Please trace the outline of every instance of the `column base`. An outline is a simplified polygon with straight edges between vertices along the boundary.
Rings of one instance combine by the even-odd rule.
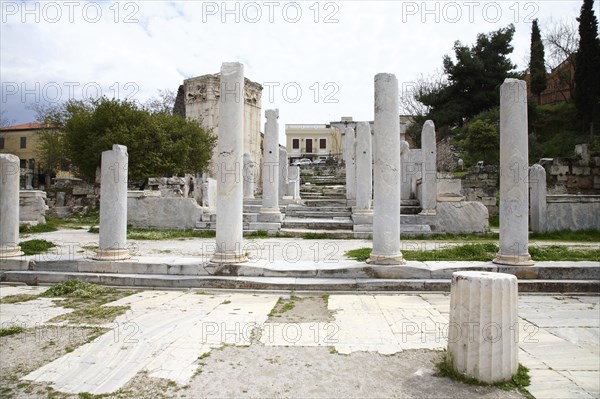
[[[21,246],[17,246],[15,247],[8,247],[0,248],[0,259],[10,258],[23,256],[24,254],[21,250]]]
[[[434,216],[438,213],[437,212],[436,209],[423,209],[419,214],[419,215]]]
[[[284,215],[280,212],[279,208],[261,208],[261,209],[257,217],[257,222],[276,223],[280,223],[283,221]]]
[[[213,264],[228,264],[243,263],[248,262],[248,258],[242,253],[214,253],[209,262]]]
[[[95,256],[91,259],[102,261],[115,261],[126,260],[131,258],[131,254],[130,254],[128,249],[107,249],[105,250],[97,250]]]
[[[396,255],[376,255],[372,254],[366,262],[369,264],[380,265],[402,265],[407,264],[403,257],[404,256],[400,253]]]
[[[535,263],[531,258],[530,254],[524,255],[502,255],[498,253],[493,261],[493,263],[512,266],[531,266],[535,264]]]

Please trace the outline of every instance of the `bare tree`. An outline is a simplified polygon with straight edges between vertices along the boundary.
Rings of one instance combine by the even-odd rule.
[[[561,20],[557,21],[552,21],[545,27],[544,44],[547,51],[547,58],[546,63],[552,70],[576,53],[579,46],[579,37],[578,28],[575,21],[567,20]]]
[[[428,114],[429,108],[419,101],[420,97],[425,94],[430,93],[440,88],[447,82],[441,70],[438,70],[427,76],[422,75],[412,82],[403,82],[401,86],[400,109],[400,114],[415,116],[424,116]]]
[[[153,96],[147,101],[143,105],[149,112],[154,113],[165,112],[169,114],[172,114],[176,98],[176,92],[172,90],[168,89],[162,90],[158,88],[158,96]]]
[[[9,120],[9,119],[6,115],[6,110],[2,110],[1,112],[0,110],[0,128],[11,126],[14,122],[13,120]]]

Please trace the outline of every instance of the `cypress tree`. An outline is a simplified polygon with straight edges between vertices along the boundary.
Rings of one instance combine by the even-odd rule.
[[[598,22],[593,9],[594,0],[584,0],[582,5],[580,17],[577,19],[579,23],[579,33],[580,37],[579,48],[576,57],[575,82],[575,104],[584,121],[590,124],[590,132],[593,136],[593,126],[594,118],[598,116],[600,97],[600,79],[598,79],[598,74],[600,70],[600,41],[598,38]]]
[[[547,87],[547,76],[544,57],[544,46],[542,41],[537,19],[534,19],[532,26],[531,37],[529,70],[531,79],[530,81],[531,91],[537,98],[537,103],[540,104],[541,100],[541,94]]]

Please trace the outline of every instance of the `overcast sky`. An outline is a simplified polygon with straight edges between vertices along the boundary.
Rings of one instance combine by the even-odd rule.
[[[579,14],[582,0],[509,1],[390,1],[212,2],[196,1],[174,2],[145,1],[95,2],[67,1],[7,1],[1,0],[0,58],[1,106],[5,117],[16,123],[33,121],[33,113],[25,108],[29,103],[61,101],[100,94],[144,101],[161,89],[176,90],[185,78],[218,72],[222,62],[235,61],[244,63],[246,77],[263,85],[262,109],[275,108],[280,108],[281,139],[284,144],[284,123],[326,123],[351,115],[357,120],[373,120],[373,77],[380,72],[394,73],[405,90],[420,74],[429,75],[442,68],[442,55],[451,53],[455,39],[469,45],[474,44],[477,33],[493,31],[512,23],[516,26],[512,59],[519,69],[524,69],[528,60],[531,20],[538,18],[543,29],[554,20],[574,20]]]

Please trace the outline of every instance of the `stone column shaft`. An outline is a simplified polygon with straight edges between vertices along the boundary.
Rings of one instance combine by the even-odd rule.
[[[372,190],[372,136],[369,122],[360,122],[357,124],[356,137],[357,135],[356,144],[356,204],[355,211],[362,212],[371,212]]]
[[[452,361],[453,368],[459,372],[485,382],[490,383],[508,380],[518,371],[518,345],[517,302],[518,298],[517,278],[511,274],[471,271],[453,273],[451,289],[449,327],[448,332],[448,354]]]
[[[373,228],[373,249],[368,263],[377,264],[401,264],[405,263],[402,256],[400,242],[400,136],[398,119],[399,109],[398,81],[393,74],[377,74],[375,78],[375,101],[374,150],[374,205]]]
[[[300,200],[300,166],[288,166],[288,195],[290,195],[294,201]]]
[[[422,168],[422,202],[421,204],[422,210],[421,214],[428,215],[436,215],[437,197],[437,154],[435,128],[434,123],[430,120],[425,122],[422,131],[422,155],[423,159]]]
[[[531,230],[535,232],[542,232],[546,231],[547,204],[546,179],[546,171],[540,164],[535,164],[530,167],[529,172],[530,204],[530,208]]]
[[[24,255],[19,246],[19,210],[20,172],[20,160],[17,156],[10,154],[0,154],[0,260],[6,258]]]
[[[414,168],[412,164],[411,153],[408,142],[401,140],[401,148],[400,152],[401,164],[401,200],[407,200],[411,198],[412,178],[414,174]]]
[[[344,158],[346,170],[346,199],[352,201],[356,199],[356,161],[355,157],[356,147],[355,130],[351,127],[346,126],[344,130]]]
[[[102,152],[101,169],[99,249],[94,259],[99,260],[109,260],[113,261],[131,258],[127,245],[127,195],[128,161],[127,147],[115,144],[111,150]]]
[[[288,170],[287,149],[279,147],[279,168],[280,172],[279,177],[279,199],[282,200],[284,196],[289,195],[287,191],[288,177]]]
[[[527,97],[526,82],[515,79],[506,79],[500,89],[500,205],[499,210],[500,224],[499,245],[500,249],[494,262],[499,264],[516,265],[533,265],[528,250],[528,166]]]
[[[265,110],[266,121],[264,137],[263,172],[263,190],[262,205],[259,216],[259,221],[266,223],[281,223],[283,215],[280,213],[279,202],[279,177],[280,173],[279,156],[279,128],[278,121],[279,113],[278,109]],[[279,227],[273,226],[274,230]]]
[[[217,174],[217,210],[216,233],[216,250],[211,260],[214,263],[239,263],[247,260],[242,251],[243,238],[242,234],[243,226],[243,170],[244,120],[244,66],[240,63],[223,63],[221,69],[221,80],[218,135],[216,164]]]
[[[243,163],[244,167],[243,172],[243,177],[244,199],[254,199],[255,183],[255,171],[253,162],[251,160],[250,154],[244,152],[243,159]]]

